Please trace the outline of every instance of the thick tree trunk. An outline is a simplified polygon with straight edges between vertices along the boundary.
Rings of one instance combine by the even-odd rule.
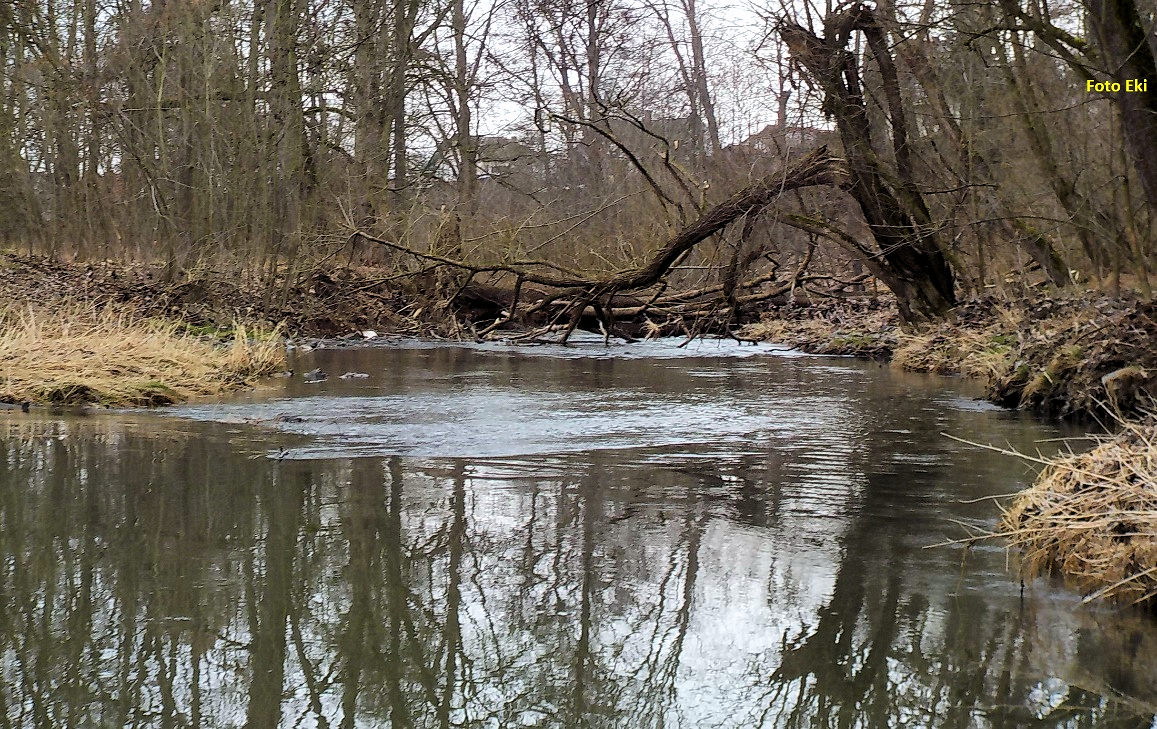
[[[968,132],[963,128],[945,94],[945,85],[932,54],[934,47],[928,30],[929,16],[921,16],[922,29],[914,42],[897,44],[896,53],[916,78],[948,141],[953,160],[963,179],[967,179],[970,172],[982,181],[994,181],[993,166]],[[1050,238],[1019,218],[1011,216],[1009,208],[997,189],[981,188],[984,192],[968,191],[975,202],[978,197],[1001,216],[1008,216],[1010,221],[1001,225],[1011,239],[1020,239],[1020,245],[1042,269],[1056,287],[1063,288],[1070,284],[1068,266]],[[978,276],[981,290],[984,283],[986,266],[984,232],[976,234]],[[886,8],[889,22],[896,24],[895,8],[881,3],[881,10]],[[1016,85],[1016,79],[1010,79],[1010,83]],[[930,6],[926,5],[925,10],[930,12]]]
[[[1004,62],[1002,68],[1013,103],[1043,177],[1068,215],[1076,229],[1077,236],[1098,277],[1102,277],[1108,268],[1111,252],[1107,250],[1109,241],[1120,237],[1118,224],[1092,200],[1078,190],[1075,178],[1070,178],[1062,169],[1054,141],[1041,121],[1039,98],[1023,51],[1013,43],[1013,56],[1011,65],[1004,57],[1004,47],[997,47],[996,51]]]
[[[1053,284],[1059,288],[1065,287],[1070,283],[1069,270],[1064,260],[1056,250],[1050,239],[1038,229],[1019,218],[1013,218],[1010,227],[1024,236],[1020,243],[1021,247],[1037,262]]]
[[[1121,115],[1126,143],[1151,208],[1157,209],[1157,61],[1154,56],[1153,41],[1148,38],[1136,0],[1086,0],[1088,19],[1104,64],[1114,80],[1121,84],[1122,91],[1115,96]],[[1148,80],[1147,91],[1125,91],[1127,81]]]
[[[875,262],[886,271],[882,278],[896,296],[902,317],[910,322],[940,318],[956,305],[954,277],[946,255],[939,242],[926,205],[914,181],[903,103],[896,72],[883,32],[869,8],[860,4],[825,18],[825,38],[788,20],[780,24],[780,34],[792,53],[810,73],[825,94],[824,110],[835,118],[847,159],[850,178],[849,192],[858,203],[879,249]],[[846,48],[854,31],[863,31],[879,67],[890,117],[895,169],[887,169],[873,147],[873,131],[862,93],[858,57]]]
[[[1092,80],[1095,68],[1108,74],[1112,80],[1121,84],[1121,91],[1110,96],[1120,110],[1128,149],[1135,165],[1150,207],[1157,208],[1157,117],[1157,32],[1145,26],[1145,14],[1138,0],[1083,0],[1093,41],[1090,43],[1052,24],[1049,19],[1025,10],[1017,0],[998,0],[1002,10],[1030,30],[1082,76]],[[1147,91],[1126,91],[1126,82],[1147,80]]]
[[[413,33],[419,8],[418,0],[393,0],[393,67],[390,71],[386,105],[392,122],[393,188],[402,195],[409,179],[406,111],[407,77],[413,58]]]
[[[378,208],[383,192],[388,186],[390,152],[387,146],[390,134],[383,107],[383,84],[386,49],[390,44],[383,39],[380,27],[385,16],[381,0],[360,0],[353,4],[357,44],[354,56],[354,73],[353,92],[355,115],[353,148],[355,160],[363,179],[358,206],[359,224],[369,226],[377,222]]]

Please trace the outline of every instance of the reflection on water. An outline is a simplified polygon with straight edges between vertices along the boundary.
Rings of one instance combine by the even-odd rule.
[[[48,420],[8,415],[0,424],[0,712],[7,726],[496,727],[1149,726],[1157,709],[1157,626],[1140,616],[1084,607],[1077,596],[1042,582],[1021,590],[998,548],[924,548],[994,520],[992,504],[977,497],[1009,492],[1032,476],[1021,465],[943,438],[940,432],[1031,449],[1056,429],[980,407],[941,380],[903,376],[860,363],[806,358],[567,358],[445,348],[395,348],[316,353],[307,363],[371,373],[365,381],[284,382],[245,403],[191,407],[167,413]]]

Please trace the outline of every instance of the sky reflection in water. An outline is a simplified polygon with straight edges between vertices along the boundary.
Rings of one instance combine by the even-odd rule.
[[[978,497],[1013,491],[1033,475],[1022,464],[943,438],[941,432],[1035,451],[1057,428],[981,405],[950,381],[905,375],[855,361],[788,356],[731,345],[690,354],[668,343],[630,346],[630,357],[614,358],[590,341],[567,352],[398,345],[303,354],[295,368],[367,372],[365,380],[280,381],[242,400],[147,413],[50,420],[9,415],[0,421],[0,547],[3,551],[0,699],[10,726],[540,726],[547,727],[960,726],[1149,726],[1157,707],[1157,626],[1141,616],[1082,606],[1078,596],[1043,582],[1021,592],[998,547],[925,549],[962,533],[961,523],[992,525],[996,509]]]

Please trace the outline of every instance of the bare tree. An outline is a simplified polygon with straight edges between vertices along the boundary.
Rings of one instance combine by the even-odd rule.
[[[848,159],[851,182],[849,190],[859,205],[880,249],[873,257],[881,278],[897,296],[901,311],[909,321],[940,317],[955,305],[954,276],[930,213],[916,182],[904,103],[888,40],[873,11],[861,3],[824,17],[822,37],[786,18],[781,22],[779,32],[797,60],[806,67],[824,93],[824,110],[834,118]],[[861,60],[849,46],[855,33],[863,34],[882,79],[890,129],[874,129],[864,100]],[[886,168],[884,160],[877,152],[873,142],[890,134],[892,142],[892,165]]]

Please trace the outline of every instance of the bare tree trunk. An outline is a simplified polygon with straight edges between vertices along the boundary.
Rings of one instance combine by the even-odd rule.
[[[706,121],[709,143],[707,153],[712,154],[721,149],[720,133],[714,105],[707,78],[707,61],[696,6],[696,0],[682,0],[690,33],[694,82],[699,102]]]
[[[412,58],[412,34],[419,6],[418,0],[393,0],[393,55],[386,102],[392,124],[393,176],[393,188],[397,191],[405,190],[408,181],[406,98],[407,93],[407,76]]]
[[[390,154],[386,147],[389,131],[385,122],[383,104],[383,70],[385,45],[380,37],[384,13],[381,0],[356,0],[353,5],[357,46],[354,55],[353,84],[354,112],[354,158],[361,176],[359,198],[359,224],[368,226],[376,222],[378,200],[388,187],[388,161]]]
[[[586,72],[587,77],[585,118],[588,123],[602,129],[607,128],[601,97],[602,87],[602,61],[601,2],[586,2]],[[590,127],[584,127],[584,141],[588,151],[587,182],[594,190],[602,183],[602,163],[603,139]]]
[[[1078,238],[1098,277],[1105,275],[1111,257],[1105,243],[1115,238],[1116,225],[1107,214],[1097,208],[1096,204],[1078,191],[1075,181],[1063,173],[1051,138],[1034,109],[1037,105],[1031,74],[1018,44],[1013,44],[1013,65],[1005,63],[1002,67],[1016,108],[1033,153],[1047,183],[1074,224]],[[1004,52],[1002,47],[998,53]]]
[[[457,183],[460,214],[466,217],[473,215],[476,201],[476,187],[478,156],[478,144],[472,130],[473,126],[470,93],[471,82],[466,45],[467,20],[464,0],[453,0],[452,23],[455,57],[454,93],[456,104],[456,136],[459,144],[460,160]]]
[[[85,132],[85,159],[84,174],[86,237],[91,245],[96,243],[107,244],[107,237],[103,235],[104,229],[103,220],[105,213],[101,205],[97,202],[99,177],[100,149],[97,118],[100,113],[99,103],[100,91],[97,69],[97,41],[96,21],[97,11],[96,0],[85,0],[83,10],[85,88],[87,121]]]
[[[963,129],[946,97],[943,81],[939,76],[935,60],[931,57],[932,43],[929,33],[931,6],[928,2],[920,19],[920,32],[912,41],[896,44],[896,53],[915,77],[944,133],[955,156],[955,163],[962,171],[964,181],[987,183],[994,178],[990,162],[978,148],[970,134]],[[1048,237],[1025,221],[1012,216],[1011,221],[1000,226],[1016,238],[1057,288],[1068,286],[1070,282],[1067,265]],[[978,192],[970,187],[967,192],[975,207],[981,194],[990,208],[1003,212],[1007,210],[997,191],[989,188],[987,193]],[[986,279],[987,262],[984,237],[985,232],[976,234],[978,279],[982,290]],[[893,5],[881,3],[881,9],[888,14],[888,20],[894,24],[898,23]]]
[[[1108,73],[1111,80],[1120,84],[1121,92],[1109,95],[1121,112],[1127,144],[1150,207],[1157,209],[1157,147],[1152,143],[1157,137],[1157,71],[1157,41],[1152,27],[1146,29],[1146,15],[1136,0],[1083,0],[1093,44],[1053,24],[1050,18],[1026,11],[1017,0],[998,0],[1004,13],[1014,18],[1051,48],[1082,77],[1092,80],[1098,73]],[[1147,91],[1128,91],[1127,82],[1148,79]]]
[[[846,152],[851,182],[849,191],[858,203],[879,247],[879,261],[889,269],[889,286],[897,297],[901,314],[907,322],[939,318],[946,314],[956,303],[954,274],[934,231],[929,212],[914,180],[904,110],[896,73],[883,34],[870,9],[860,4],[826,17],[824,38],[788,20],[780,23],[780,34],[795,57],[807,68],[824,92],[824,109],[834,117]],[[890,117],[895,169],[886,171],[873,146],[872,129],[861,89],[859,61],[846,47],[854,31],[864,32],[880,70]]]
[[[301,241],[301,207],[303,194],[307,181],[307,153],[301,88],[296,49],[300,13],[297,0],[271,0],[272,17],[268,20],[272,127],[276,139],[277,181],[274,204],[274,243],[275,259],[286,253],[291,259],[296,253]]]
[[[1157,210],[1157,62],[1153,45],[1154,28],[1146,31],[1140,6],[1135,0],[1086,0],[1088,20],[1104,63],[1114,80],[1121,84],[1122,92],[1114,95],[1121,114],[1126,144],[1138,173],[1150,208]],[[1126,91],[1126,83],[1147,80],[1147,91]]]

